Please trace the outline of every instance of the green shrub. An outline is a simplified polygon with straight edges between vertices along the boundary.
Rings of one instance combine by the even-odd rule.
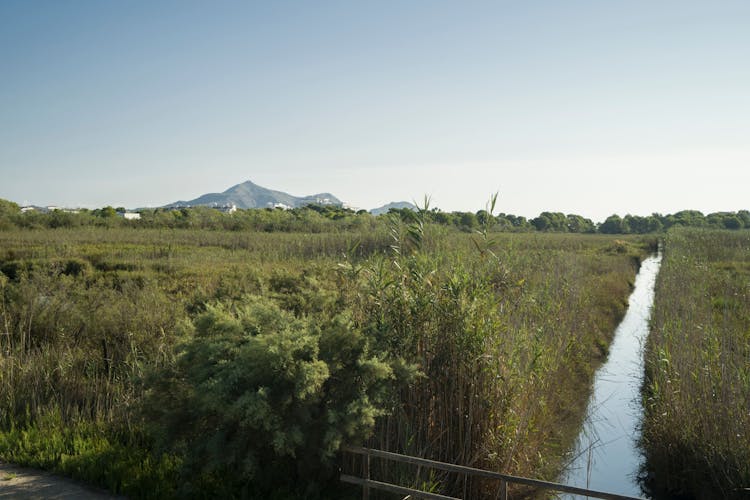
[[[369,354],[365,339],[343,315],[320,321],[308,318],[297,318],[268,299],[250,296],[246,303],[231,310],[220,305],[211,306],[194,321],[192,336],[181,346],[175,367],[152,375],[143,410],[162,445],[184,457],[185,493],[196,487],[189,479],[197,474],[235,482],[235,490],[252,497],[266,497],[284,485],[289,485],[289,494],[315,497],[336,486],[334,460],[343,441],[362,441],[372,429],[395,377],[392,367]]]

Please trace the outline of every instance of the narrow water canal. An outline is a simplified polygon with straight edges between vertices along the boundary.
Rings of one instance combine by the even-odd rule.
[[[643,348],[648,334],[650,314],[654,296],[654,287],[661,260],[659,255],[650,257],[643,261],[635,282],[626,314],[616,330],[607,361],[596,373],[593,392],[588,404],[587,417],[573,454],[574,459],[560,479],[560,483],[619,494],[637,496],[643,495],[636,478],[642,458],[636,444],[638,428],[643,414],[639,393],[644,370],[643,361]]]

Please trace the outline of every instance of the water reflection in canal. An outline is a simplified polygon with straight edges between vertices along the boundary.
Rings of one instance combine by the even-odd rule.
[[[654,296],[654,287],[661,260],[661,255],[650,257],[643,262],[637,276],[626,314],[616,330],[607,361],[596,373],[593,392],[588,405],[588,417],[579,436],[572,462],[560,479],[560,483],[619,494],[637,496],[643,495],[636,477],[642,458],[636,445],[637,435],[643,412],[640,402],[639,392],[643,374],[643,350],[649,329],[649,319]],[[566,494],[565,498],[575,498]]]

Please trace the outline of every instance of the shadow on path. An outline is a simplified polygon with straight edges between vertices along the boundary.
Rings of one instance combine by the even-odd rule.
[[[25,500],[36,499],[71,500],[75,499],[86,500],[99,500],[124,499],[124,497],[113,495],[103,490],[88,486],[70,479],[54,475],[50,473],[34,469],[24,468],[0,462],[0,499],[21,499]]]

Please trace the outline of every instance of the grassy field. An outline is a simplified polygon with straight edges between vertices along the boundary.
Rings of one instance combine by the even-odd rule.
[[[285,233],[91,227],[0,231],[0,408],[0,458],[60,471],[135,497],[155,497],[216,495],[260,497],[275,489],[280,497],[330,495],[340,442],[365,441],[378,447],[553,480],[583,415],[591,373],[605,355],[612,331],[623,313],[639,259],[649,251],[647,241],[595,235],[462,233],[416,221],[411,224],[379,222],[363,232]],[[420,478],[445,491],[483,488],[448,477]],[[265,463],[297,482],[287,490],[279,489]],[[298,468],[299,457],[309,457],[307,470]],[[247,367],[268,366],[267,374]]]
[[[681,494],[693,498],[747,498],[750,481],[750,233],[685,229],[671,231],[666,238],[664,259],[657,284],[651,334],[647,347],[647,370],[644,391],[645,419],[643,429],[643,445],[647,458],[646,469],[651,487],[658,496]]]

